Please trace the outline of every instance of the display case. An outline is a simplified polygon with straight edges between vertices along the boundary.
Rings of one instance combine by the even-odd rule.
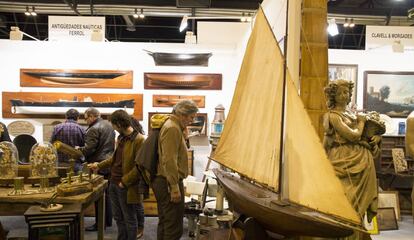
[[[31,175],[32,178],[44,177],[48,177],[48,178],[57,176],[57,167],[58,161],[57,163],[58,156],[55,147],[51,143],[47,142],[38,143],[33,146],[30,153]]]
[[[17,177],[18,171],[18,151],[16,147],[13,143],[5,141],[1,142],[0,143],[0,179],[12,179],[16,177]]]

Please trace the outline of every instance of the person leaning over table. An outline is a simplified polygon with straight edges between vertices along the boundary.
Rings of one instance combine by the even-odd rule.
[[[131,118],[125,110],[118,110],[111,114],[110,120],[114,129],[120,134],[118,138],[117,145],[113,156],[99,163],[95,162],[88,165],[91,169],[100,170],[110,168],[111,173],[109,189],[109,193],[112,204],[113,213],[117,224],[118,232],[117,240],[134,240],[142,237],[143,232],[143,228],[138,229],[137,210],[138,204],[142,204],[143,198],[138,189],[139,181],[139,173],[135,166],[135,157],[144,140],[144,136],[133,128],[131,122]]]
[[[91,107],[86,110],[84,115],[86,123],[90,126],[86,129],[85,140],[85,146],[77,148],[82,152],[86,159],[88,163],[100,162],[111,157],[114,151],[115,143],[115,133],[113,129],[111,124],[107,121],[101,118],[100,113],[96,108]],[[108,189],[106,189],[105,200],[105,226],[108,227],[112,226],[112,211],[108,194]],[[95,201],[95,224],[85,228],[86,231],[97,231],[97,223],[99,212],[98,205]],[[102,175],[105,179],[109,179],[110,171],[106,169],[103,170],[99,170],[98,174]]]

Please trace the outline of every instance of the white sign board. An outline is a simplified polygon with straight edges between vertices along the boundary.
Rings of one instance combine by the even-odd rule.
[[[91,41],[93,34],[95,39],[104,40],[105,32],[105,17],[94,17],[72,16],[49,16],[48,22],[49,30],[49,36],[48,34],[49,41]]]
[[[386,46],[392,46],[396,44],[402,45],[405,49],[414,48],[414,27],[408,26],[366,26],[366,50],[380,48]]]

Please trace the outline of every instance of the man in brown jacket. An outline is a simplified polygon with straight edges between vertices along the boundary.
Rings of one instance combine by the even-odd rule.
[[[135,166],[135,156],[144,141],[144,136],[135,130],[131,125],[131,117],[123,110],[118,110],[111,114],[110,120],[114,129],[119,132],[118,142],[113,156],[99,163],[96,162],[88,165],[91,169],[105,169],[110,168],[111,176],[109,188],[109,195],[111,200],[113,213],[118,229],[118,240],[136,240],[138,235],[141,237],[143,229],[138,229],[137,210],[138,204],[142,204],[143,196],[138,192],[139,174]]]
[[[157,240],[178,240],[182,236],[183,230],[184,200],[184,192],[182,180],[188,176],[188,168],[187,149],[184,132],[186,128],[193,120],[198,110],[194,102],[187,100],[182,100],[174,106],[173,111],[169,118],[163,125],[160,131],[158,146],[159,159],[157,176],[154,179],[151,184],[157,201],[159,221],[158,225],[157,236]]]

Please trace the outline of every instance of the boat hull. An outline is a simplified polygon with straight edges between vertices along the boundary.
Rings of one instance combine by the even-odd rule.
[[[227,199],[236,211],[250,217],[252,217],[263,226],[266,230],[286,236],[303,236],[326,237],[343,237],[351,235],[353,230],[330,219],[325,215],[322,216],[318,213],[302,206],[291,204],[278,204],[278,194],[274,193],[256,185],[250,183],[223,171],[215,169],[214,172],[220,185],[223,187]]]

